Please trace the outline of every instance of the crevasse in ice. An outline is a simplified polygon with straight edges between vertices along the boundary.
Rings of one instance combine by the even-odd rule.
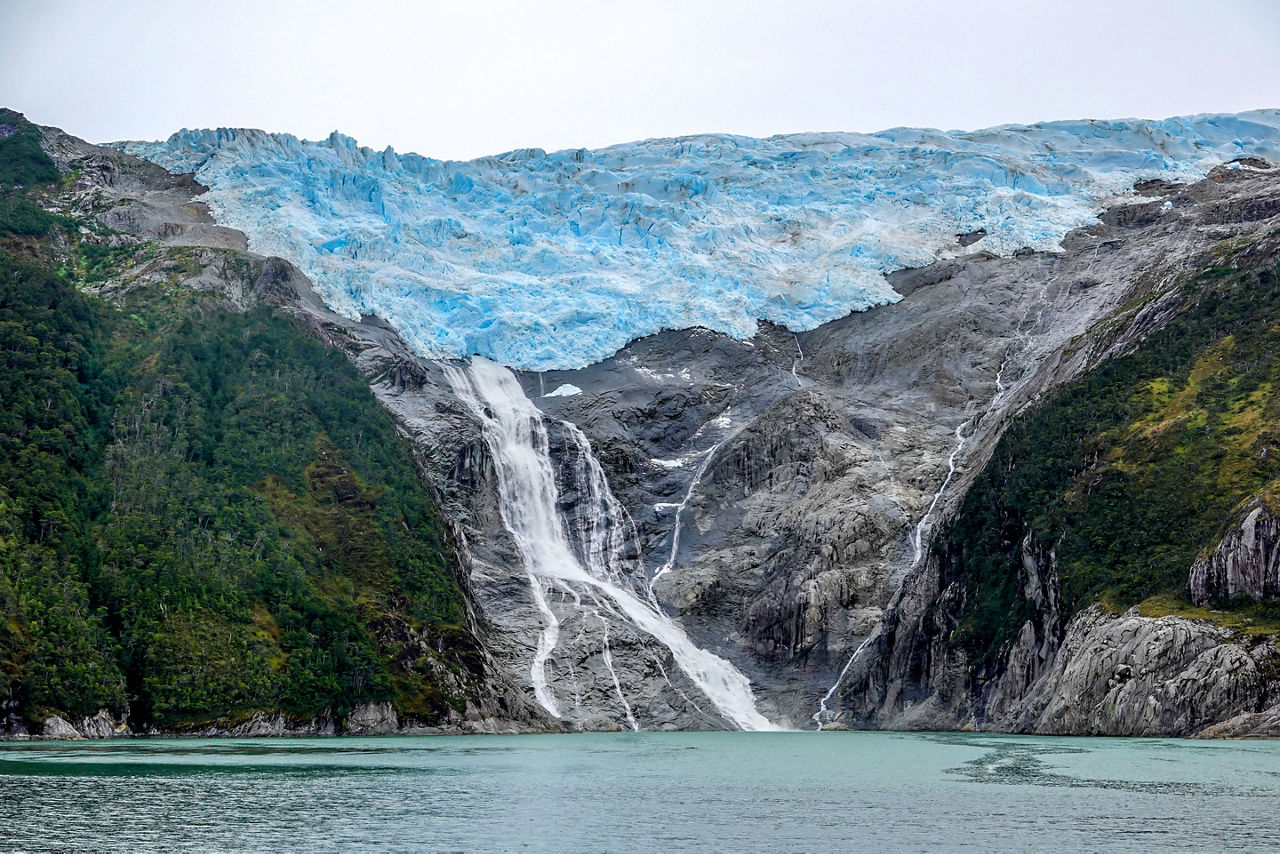
[[[1204,115],[1163,120],[1070,121],[959,132],[899,128],[875,134],[800,134],[758,139],[721,135],[649,140],[596,150],[521,150],[461,163],[367,149],[337,133],[320,142],[253,130],[180,131],[163,142],[121,144],[123,148],[172,170],[197,173],[219,222],[245,231],[255,252],[284,256],[300,266],[332,308],[350,316],[378,314],[425,357],[482,355],[514,367],[538,370],[581,366],[607,357],[634,338],[666,328],[706,327],[739,337],[751,336],[762,318],[802,331],[848,313],[897,299],[882,273],[929,262],[955,245],[956,234],[986,228],[981,248],[1005,254],[1022,246],[1048,250],[1143,178],[1196,179],[1219,163],[1253,155],[1280,162],[1280,109],[1231,115]]]

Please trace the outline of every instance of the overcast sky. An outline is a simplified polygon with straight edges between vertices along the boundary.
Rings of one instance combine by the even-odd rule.
[[[1068,118],[1147,117],[1280,106],[1280,0],[1073,0],[1061,3],[983,0],[845,0],[649,0],[645,2],[336,2],[0,0],[0,103],[93,141],[161,138],[182,127],[247,126],[318,138],[337,128],[366,144],[446,158],[467,158],[522,147],[594,147],[642,138],[714,131],[755,135],[814,130],[872,131],[901,125],[972,129],[1001,123]]]

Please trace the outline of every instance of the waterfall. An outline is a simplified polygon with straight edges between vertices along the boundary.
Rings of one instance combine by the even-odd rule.
[[[916,525],[912,541],[913,551],[912,569],[918,565],[923,557],[924,541],[924,531],[942,496],[957,472],[956,460],[969,438],[964,431],[976,419],[975,415],[957,426],[954,432],[956,442],[948,459],[948,473],[934,495],[925,513]],[[829,713],[828,704],[835,695],[852,666],[870,642],[878,636],[881,628],[878,624],[874,631],[861,642],[839,673],[836,680],[819,702],[819,708],[812,717],[818,731],[823,729],[825,719]],[[998,392],[990,405],[994,406],[1004,392],[1002,375],[1008,360],[1007,356],[999,369],[996,379]]]
[[[735,433],[717,442],[708,450],[690,482],[683,498],[677,503],[662,503],[655,505],[655,511],[674,510],[674,518],[671,537],[671,544],[668,559],[653,576],[649,582],[648,587],[651,599],[656,603],[656,584],[659,579],[673,570],[677,559],[683,524],[683,514],[686,508],[717,452]]]
[[[547,589],[560,588],[580,602],[583,596],[610,606],[609,611],[668,648],[677,666],[701,691],[724,719],[744,730],[777,729],[756,708],[748,679],[729,662],[693,644],[683,629],[647,598],[636,594],[621,567],[628,519],[611,491],[587,440],[574,425],[564,424],[577,450],[575,485],[580,491],[577,513],[588,521],[580,526],[581,558],[571,545],[569,526],[557,507],[559,499],[543,414],[526,395],[511,370],[477,356],[465,367],[443,363],[444,372],[458,397],[480,423],[495,464],[502,521],[518,547],[533,597],[544,620],[530,674],[537,701],[553,716],[561,717],[547,677],[547,662],[558,640],[559,624],[547,598]]]
[[[793,335],[797,353],[791,368],[791,373],[796,382],[797,388],[802,388],[803,385],[798,375],[798,368],[803,362],[805,357],[798,340],[798,335]]]
[[[580,546],[582,561],[589,574],[597,578],[607,578],[617,584],[625,584],[623,568],[626,560],[624,554],[630,532],[634,537],[634,525],[629,515],[612,493],[600,463],[592,451],[589,441],[577,426],[566,421],[562,422],[573,445],[578,458],[573,470],[578,499],[574,508],[576,539]]]
[[[973,416],[956,427],[954,434],[956,442],[948,459],[948,473],[933,497],[924,515],[915,527],[912,539],[913,557],[910,568],[914,569],[923,557],[925,528],[945,491],[957,472],[956,460],[970,437],[965,435],[965,430],[972,424],[980,424],[986,415],[996,412],[1008,393],[1009,388],[1004,379],[1005,372],[1015,358],[1029,351],[1032,345],[1031,334],[1038,328],[1049,305],[1048,290],[1060,278],[1056,275],[1042,282],[1036,299],[1028,304],[1014,331],[1017,344],[1006,349],[994,378],[996,391],[983,412]],[[873,633],[864,639],[841,670],[835,682],[819,702],[819,709],[812,717],[819,731],[823,729],[823,722],[829,713],[828,704],[836,694],[846,675],[869,642],[879,634],[881,626],[877,625]],[[1028,326],[1027,322],[1032,308],[1038,308],[1035,320]],[[1097,248],[1089,266],[1090,270],[1097,255]]]
[[[956,427],[954,434],[956,443],[948,459],[948,473],[933,497],[926,512],[919,521],[915,529],[912,543],[913,547],[913,555],[912,568],[919,564],[923,556],[924,541],[923,537],[924,531],[945,491],[956,474],[957,468],[956,461],[957,457],[962,451],[969,437],[963,432],[975,419],[971,417]]]
[[[880,626],[878,626],[861,642],[840,672],[836,680],[819,702],[819,709],[812,717],[818,731],[823,730],[825,718],[829,715],[828,704],[833,698],[843,682],[845,677],[862,652],[880,633]]]

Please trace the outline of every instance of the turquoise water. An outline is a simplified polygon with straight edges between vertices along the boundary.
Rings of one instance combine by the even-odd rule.
[[[0,744],[0,848],[7,850],[222,850],[667,851],[1231,850],[1280,850],[1280,743],[827,732],[819,733],[714,733],[247,740],[159,740]]]

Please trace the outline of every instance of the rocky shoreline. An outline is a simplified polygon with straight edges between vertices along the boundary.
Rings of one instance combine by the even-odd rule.
[[[203,739],[228,738],[308,738],[346,736],[400,736],[552,733],[563,730],[519,724],[493,718],[466,718],[455,713],[443,724],[429,725],[399,717],[390,702],[360,704],[341,721],[326,713],[311,719],[297,719],[278,711],[257,711],[238,723],[214,722],[171,729],[163,728],[131,729],[128,720],[117,719],[105,708],[92,716],[70,721],[60,715],[49,715],[36,732],[15,715],[9,714],[0,724],[0,743],[20,741],[72,741],[147,738],[180,738]]]

